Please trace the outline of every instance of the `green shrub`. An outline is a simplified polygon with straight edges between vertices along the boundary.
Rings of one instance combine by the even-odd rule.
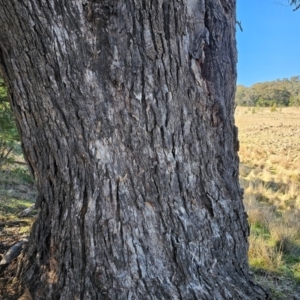
[[[13,152],[15,150],[20,147],[19,144],[19,135],[17,130],[12,112],[10,106],[7,96],[7,90],[5,86],[4,82],[2,78],[0,78],[0,167],[9,161],[10,156]]]

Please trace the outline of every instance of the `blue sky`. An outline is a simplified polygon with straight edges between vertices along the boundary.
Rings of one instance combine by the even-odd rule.
[[[300,9],[294,12],[292,7],[288,6],[288,0],[237,0],[237,20],[241,21],[243,29],[242,33],[237,25],[238,68],[238,76],[237,83],[249,86],[258,82],[271,81],[276,79],[289,78],[292,76],[300,75]]]

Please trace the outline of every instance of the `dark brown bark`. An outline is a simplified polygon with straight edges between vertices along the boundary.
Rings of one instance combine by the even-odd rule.
[[[160,0],[69,1],[45,0],[10,1],[0,0],[0,40],[2,73],[9,87],[12,106],[20,129],[25,156],[37,183],[39,216],[33,228],[28,248],[20,270],[24,285],[33,299],[266,299],[266,293],[252,281],[248,273],[247,252],[248,227],[238,180],[237,136],[233,116],[233,100],[236,76],[235,17],[235,1],[211,0],[164,1]]]

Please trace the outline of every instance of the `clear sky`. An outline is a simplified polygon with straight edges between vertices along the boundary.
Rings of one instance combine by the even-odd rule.
[[[249,86],[258,82],[271,81],[276,79],[289,78],[293,76],[300,75],[300,9],[294,12],[292,7],[288,5],[288,0],[237,0],[237,20],[242,22],[243,33],[237,26],[238,67],[238,78],[237,83]]]

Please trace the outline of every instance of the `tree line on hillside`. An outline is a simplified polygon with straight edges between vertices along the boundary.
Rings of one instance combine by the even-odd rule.
[[[294,76],[289,79],[288,78],[280,79],[275,80],[270,82],[256,83],[250,87],[246,87],[242,85],[237,85],[236,93],[235,97],[235,101],[237,105],[246,106],[258,106],[267,107],[275,105],[280,106],[300,106],[300,76]]]

